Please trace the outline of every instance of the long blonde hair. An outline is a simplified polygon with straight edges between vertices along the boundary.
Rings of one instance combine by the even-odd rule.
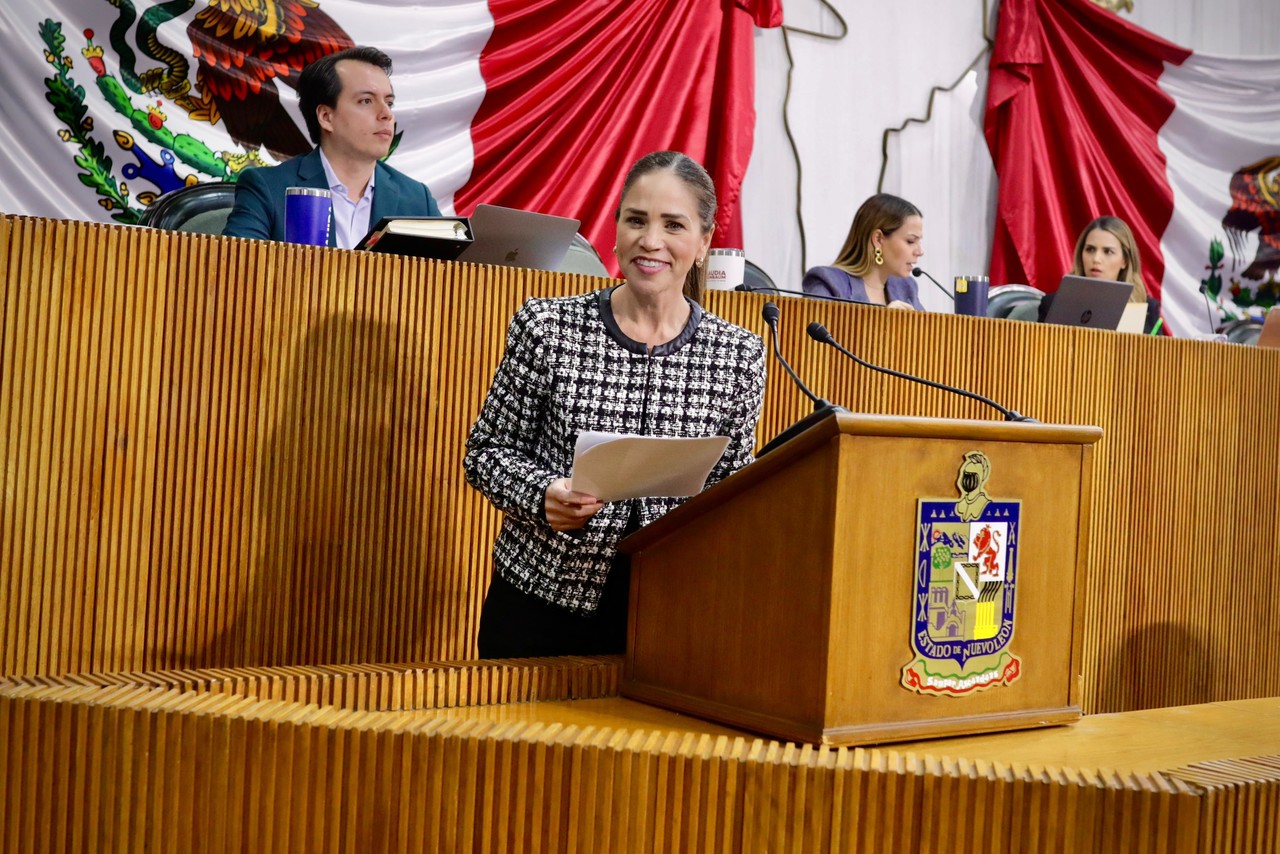
[[[1080,234],[1075,248],[1071,275],[1082,276],[1086,275],[1083,259],[1083,253],[1087,237],[1094,230],[1101,230],[1114,236],[1120,244],[1124,260],[1124,266],[1121,270],[1119,280],[1134,285],[1129,302],[1147,303],[1147,295],[1141,271],[1140,257],[1132,231],[1126,223],[1117,217],[1107,215],[1099,217],[1088,224]]]

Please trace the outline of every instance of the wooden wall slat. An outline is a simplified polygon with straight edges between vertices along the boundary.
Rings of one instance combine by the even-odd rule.
[[[461,468],[465,439],[502,352],[508,319],[527,297],[588,292],[599,279],[22,217],[0,218],[0,473],[0,674],[58,674],[200,666],[461,659],[471,656],[500,516],[465,482]],[[1266,666],[1280,617],[1270,606],[1270,573],[1280,556],[1280,449],[1266,439],[1279,418],[1280,352],[1203,342],[1148,338],[780,298],[783,349],[818,393],[858,411],[983,419],[997,417],[977,403],[864,370],[805,337],[805,324],[819,318],[849,347],[874,362],[964,386],[1046,422],[1099,424],[1107,432],[1095,450],[1083,658],[1086,712],[1112,711],[1280,694],[1280,670]],[[759,438],[764,441],[807,412],[807,403],[771,363]],[[761,334],[763,296],[712,292],[708,309]]]

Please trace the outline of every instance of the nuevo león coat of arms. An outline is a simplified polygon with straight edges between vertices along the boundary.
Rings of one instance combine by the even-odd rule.
[[[956,480],[961,499],[920,499],[919,506],[911,640],[914,656],[902,669],[902,685],[909,690],[931,696],[960,696],[1014,682],[1020,675],[1021,661],[1009,648],[1014,632],[1018,544],[1021,502],[992,499],[985,490],[992,471],[986,455],[972,450],[965,455]]]

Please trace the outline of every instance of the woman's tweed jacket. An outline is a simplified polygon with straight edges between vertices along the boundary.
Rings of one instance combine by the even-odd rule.
[[[731,442],[708,478],[708,486],[751,462],[764,388],[764,347],[760,338],[693,305],[687,328],[674,340],[647,353],[645,345],[625,337],[612,316],[611,289],[581,296],[528,300],[511,321],[504,354],[484,406],[469,435],[464,465],[467,479],[506,515],[493,549],[495,571],[518,589],[582,614],[596,609],[617,543],[626,528],[634,504],[640,525],[649,524],[682,502],[677,498],[651,498],[609,503],[575,536],[553,531],[545,521],[544,494],[552,481],[570,474],[576,437],[583,430],[684,437],[727,435]]]

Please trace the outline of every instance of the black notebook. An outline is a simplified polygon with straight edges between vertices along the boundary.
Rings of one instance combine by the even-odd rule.
[[[355,248],[377,252],[440,260],[454,260],[471,244],[473,237],[469,220],[464,217],[446,217],[400,216],[382,218],[359,243]]]

